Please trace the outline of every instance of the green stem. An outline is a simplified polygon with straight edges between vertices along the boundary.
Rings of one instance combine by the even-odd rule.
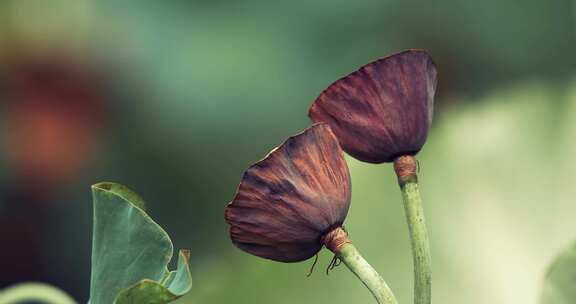
[[[0,303],[18,303],[37,302],[48,303],[71,304],[77,304],[69,295],[55,287],[41,283],[22,283],[0,290]]]
[[[381,276],[376,271],[360,254],[356,247],[350,243],[344,243],[337,252],[336,255],[358,278],[370,291],[379,304],[396,304],[398,303],[394,296],[394,295]]]
[[[409,179],[406,183],[400,183],[401,187],[405,211],[410,233],[414,267],[415,284],[414,289],[414,304],[431,304],[431,262],[429,242],[425,221],[424,212],[422,206],[422,202],[415,173],[413,178]]]

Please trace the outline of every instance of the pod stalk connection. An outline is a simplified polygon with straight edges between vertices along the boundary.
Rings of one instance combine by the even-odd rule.
[[[417,176],[418,163],[415,157],[410,155],[406,155],[398,157],[394,160],[394,170],[398,179],[398,183],[401,188],[407,183],[418,183]]]
[[[325,234],[321,239],[321,243],[329,250],[335,254],[338,254],[343,246],[346,244],[351,243],[351,241],[348,236],[347,232],[341,227],[336,227]]]

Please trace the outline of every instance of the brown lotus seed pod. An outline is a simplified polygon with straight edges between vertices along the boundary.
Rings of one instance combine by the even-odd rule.
[[[309,117],[315,122],[325,122],[329,124],[346,152],[359,160],[372,163],[392,162],[396,158],[403,155],[415,155],[420,151],[426,140],[433,114],[433,102],[437,80],[436,68],[430,56],[423,50],[407,50],[370,63],[335,82],[322,92],[309,109]]]
[[[348,168],[337,140],[327,124],[316,124],[303,132],[288,139],[280,146],[272,151],[262,160],[251,166],[244,174],[234,198],[226,207],[225,218],[230,226],[230,235],[234,244],[241,249],[256,256],[283,262],[295,262],[305,260],[315,255],[325,245],[337,248],[341,246],[343,236],[339,230],[345,219],[349,208],[351,195],[351,184]]]

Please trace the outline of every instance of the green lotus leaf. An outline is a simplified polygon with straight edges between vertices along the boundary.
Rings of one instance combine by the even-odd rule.
[[[124,186],[117,184],[104,182],[92,186],[94,206],[94,214],[90,300],[90,304],[155,303],[167,303],[176,299],[187,293],[191,288],[192,282],[189,264],[189,252],[185,250],[180,250],[177,269],[170,272],[167,267],[173,255],[173,245],[167,233],[156,223],[152,220],[144,210],[145,206],[144,201],[135,193]]]

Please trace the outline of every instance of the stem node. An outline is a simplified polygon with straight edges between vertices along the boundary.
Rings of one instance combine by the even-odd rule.
[[[418,165],[417,161],[414,156],[408,155],[404,155],[399,157],[394,160],[394,169],[397,176],[399,185],[402,187],[407,183],[412,182],[417,183],[417,171]]]

